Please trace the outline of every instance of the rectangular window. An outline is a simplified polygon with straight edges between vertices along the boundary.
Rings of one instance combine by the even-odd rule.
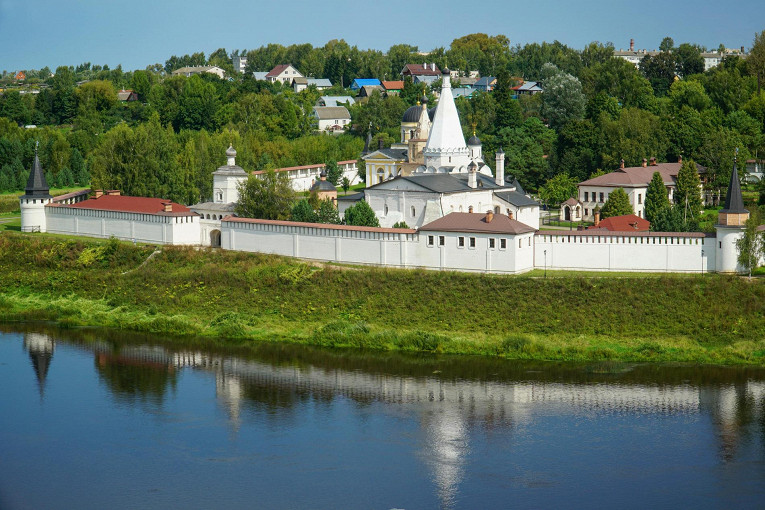
[[[588,192],[584,192],[584,201],[587,202],[588,200]]]
[[[465,238],[461,236],[459,237],[458,238],[458,247],[460,247],[461,248],[465,246]]]
[[[440,246],[444,246],[445,244],[445,237],[443,236],[439,236],[438,241],[438,245]]]
[[[471,248],[475,248],[476,246],[476,238],[474,237],[470,237],[469,240],[469,247]]]
[[[519,239],[518,242],[518,247],[521,248],[522,248],[522,239]]]
[[[590,215],[589,214],[589,211],[586,207],[584,210],[585,217],[586,216]]]
[[[506,239],[500,239],[500,249],[506,249]]]
[[[602,192],[600,192],[599,197],[600,198],[599,202],[603,203],[604,201],[604,193]]]
[[[489,241],[489,248],[491,249],[495,249],[495,244],[496,240],[494,238],[490,238]]]
[[[432,235],[428,235],[427,244],[427,245],[432,247],[434,244],[434,236]]]
[[[642,204],[642,194],[638,194],[638,204]]]

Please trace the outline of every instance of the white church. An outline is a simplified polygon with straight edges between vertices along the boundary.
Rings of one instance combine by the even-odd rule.
[[[504,153],[501,149],[495,155],[496,171],[494,175],[484,160],[481,143],[475,133],[466,143],[451,89],[449,69],[442,71],[442,86],[439,103],[434,109],[428,110],[426,98],[405,112],[401,124],[401,141],[390,148],[380,148],[365,155],[367,188],[363,192],[347,197],[339,197],[338,206],[341,214],[358,200],[366,200],[375,212],[382,226],[389,227],[402,222],[416,229],[454,212],[483,213],[490,210],[496,215],[504,214],[534,228],[539,229],[539,204],[527,195],[516,180],[508,183],[505,176]]]

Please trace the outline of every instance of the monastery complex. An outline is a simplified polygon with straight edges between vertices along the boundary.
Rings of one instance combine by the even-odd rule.
[[[248,178],[248,172],[236,165],[236,152],[232,146],[226,152],[227,162],[213,173],[213,200],[187,207],[164,199],[122,196],[119,191],[84,191],[52,198],[37,156],[24,194],[20,199],[23,232],[43,232],[104,238],[114,237],[140,243],[206,246],[350,264],[511,274],[523,273],[533,269],[662,272],[738,272],[736,241],[741,238],[749,213],[744,207],[735,166],[716,233],[680,233],[594,229],[581,231],[539,230],[539,204],[528,196],[517,181],[506,178],[502,149],[494,155],[496,165],[494,174],[485,162],[480,140],[474,135],[466,142],[450,89],[449,70],[442,71],[442,91],[437,108],[428,110],[426,99],[403,114],[400,143],[365,153],[367,188],[360,193],[336,198],[341,217],[349,206],[363,199],[371,206],[383,227],[378,228],[241,218],[234,215],[239,185]],[[580,189],[581,195],[573,205],[587,217],[600,200],[601,188],[613,184],[597,177]],[[300,190],[308,186],[309,167],[288,168]],[[635,203],[643,204],[644,190],[633,189]],[[404,222],[413,228],[392,228],[398,222]],[[669,177],[675,167],[660,166]],[[341,163],[355,170],[355,161]],[[623,172],[626,181],[632,174]]]

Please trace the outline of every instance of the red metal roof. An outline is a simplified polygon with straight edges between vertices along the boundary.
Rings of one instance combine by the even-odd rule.
[[[406,64],[402,74],[409,74],[413,76],[441,76],[441,71],[436,65],[434,70],[430,64]]]
[[[195,214],[187,207],[170,201],[166,199],[156,198],[113,195],[102,195],[101,197],[88,199],[74,204],[62,204],[57,206],[83,209],[100,210],[149,214],[172,215],[191,215]],[[172,212],[164,212],[164,204],[172,203]]]
[[[629,215],[616,216],[607,218],[601,221],[597,227],[591,227],[587,230],[597,230],[620,231],[618,232],[627,231],[637,232],[642,231],[650,231],[650,222],[634,214]]]
[[[291,64],[282,64],[284,65],[279,65],[275,66],[270,72],[266,74],[266,77],[275,77],[282,73],[284,70],[288,68]]]
[[[383,87],[387,90],[400,90],[404,88],[404,83],[403,79],[398,81],[383,81],[381,82]]]
[[[441,218],[422,226],[421,231],[475,232],[480,233],[517,234],[533,232],[537,229],[503,215],[497,214],[493,214],[491,222],[487,221],[487,213],[467,213],[453,212]]]
[[[369,227],[316,223],[296,222],[291,221],[271,220],[247,218],[243,218],[234,216],[226,216],[221,220],[236,223],[250,223],[285,226],[318,228],[334,230],[359,231],[370,232],[393,233],[413,234],[417,232],[415,229],[393,228]]]

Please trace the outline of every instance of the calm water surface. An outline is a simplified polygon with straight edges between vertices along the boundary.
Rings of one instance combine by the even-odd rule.
[[[765,506],[765,370],[618,364],[525,363],[469,358],[390,355],[266,345],[246,354],[200,348],[171,350],[145,337],[127,337],[111,332],[59,331],[42,328],[0,333],[0,509],[299,508],[421,509],[440,508],[761,508]]]

